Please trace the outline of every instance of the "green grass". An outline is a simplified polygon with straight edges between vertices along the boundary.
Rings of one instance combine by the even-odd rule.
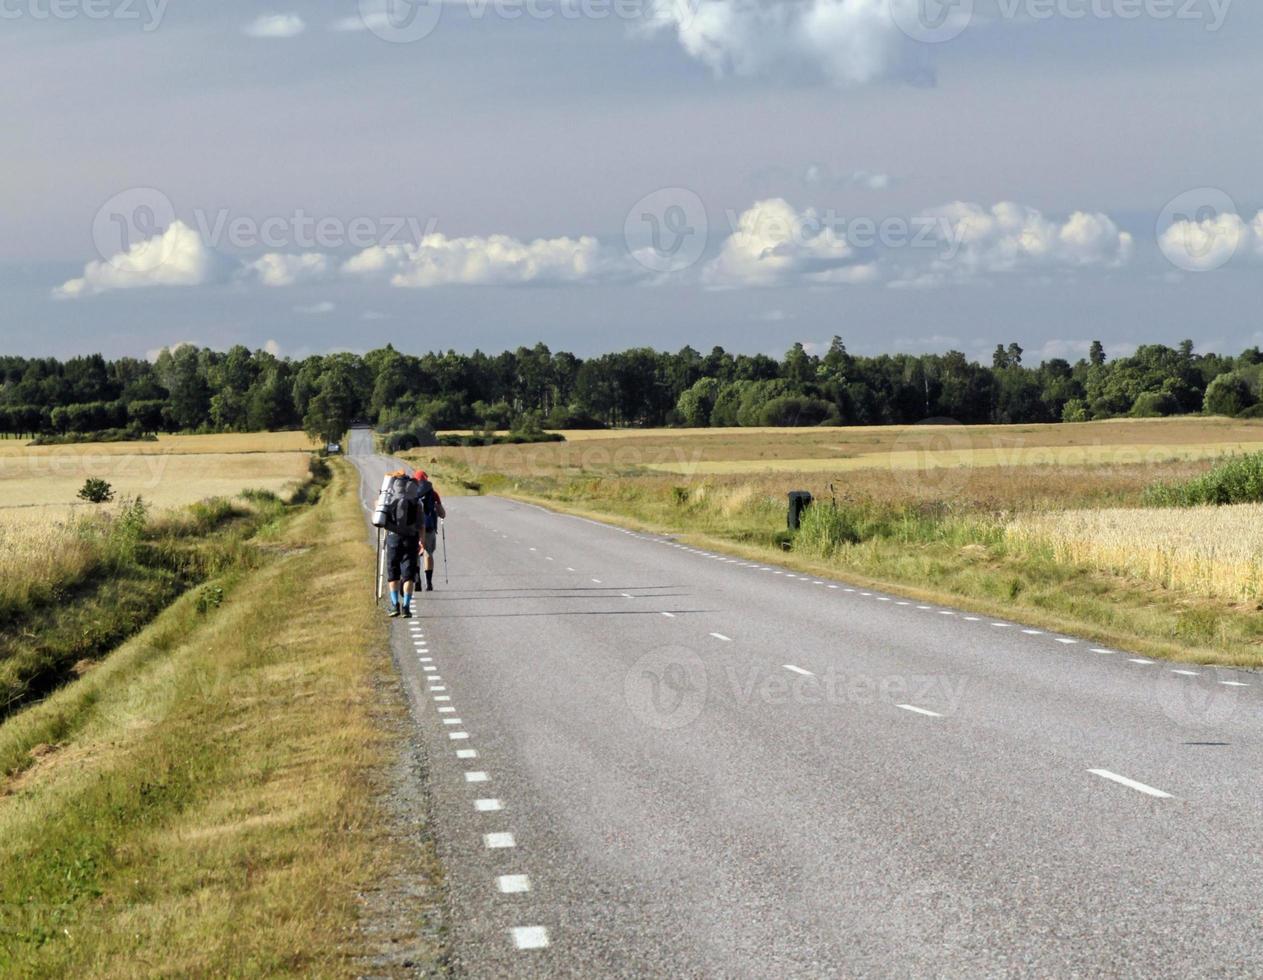
[[[404,713],[398,693],[383,702],[379,677],[388,669],[384,630],[370,597],[370,575],[353,472],[339,463],[333,484],[315,507],[284,515],[258,534],[263,543],[255,562],[223,569],[202,588],[188,592],[86,676],[0,726],[0,789],[0,974],[19,976],[343,976],[364,974],[368,942],[358,924],[362,897],[392,870],[407,869],[421,895],[408,910],[420,929],[435,915],[437,884],[433,859],[382,834],[383,818],[376,805],[383,768],[396,752],[381,717]],[[434,968],[440,951],[420,944],[418,965]],[[302,595],[302,615],[294,615],[295,596]]]
[[[1180,483],[1157,483],[1146,492],[1145,501],[1148,505],[1189,507],[1203,505],[1224,505],[1263,502],[1263,452],[1234,457],[1212,468],[1209,472]]]

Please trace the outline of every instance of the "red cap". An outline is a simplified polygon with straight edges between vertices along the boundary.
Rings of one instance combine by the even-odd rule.
[[[428,479],[427,473],[423,470],[419,469],[414,472],[414,478],[419,481]]]

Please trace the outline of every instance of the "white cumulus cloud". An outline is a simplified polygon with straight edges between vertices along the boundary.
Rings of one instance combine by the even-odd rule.
[[[298,14],[270,14],[260,16],[244,28],[244,33],[250,37],[266,39],[285,39],[294,37],[303,33],[306,28],[305,22]]]
[[[177,219],[164,232],[134,245],[128,250],[105,261],[94,261],[87,264],[81,277],[67,281],[54,292],[59,298],[76,298],[112,290],[164,286],[170,287],[202,285],[227,279],[231,272],[231,264],[205,244],[198,232]]]
[[[715,286],[775,286],[795,283],[834,284],[869,282],[878,276],[874,263],[861,261],[858,253],[835,228],[829,226],[813,208],[799,211],[783,199],[773,198],[758,202],[738,216],[735,229],[724,242],[718,255],[703,270],[703,282]]]
[[[1121,230],[1111,218],[1101,213],[1074,212],[1063,223],[1047,217],[1038,209],[1006,201],[989,206],[958,201],[921,214],[914,223],[934,231],[924,239],[935,250],[930,266],[902,274],[891,285],[921,287],[939,285],[951,279],[965,279],[1017,271],[1085,268],[1114,269],[1129,263],[1135,246],[1131,234]]]
[[[616,262],[593,237],[541,239],[527,242],[505,235],[478,237],[449,238],[438,232],[423,237],[417,245],[372,246],[346,261],[341,268],[344,273],[357,276],[388,278],[393,287],[424,288],[452,284],[481,285],[508,285],[534,283],[573,283],[586,281],[614,273]]]
[[[685,51],[720,75],[756,76],[801,72],[804,68],[837,85],[858,85],[888,78],[924,78],[927,73],[923,51],[899,28],[896,16],[902,12],[915,17],[919,0],[657,0],[650,21],[651,29],[674,32]]]
[[[1244,247],[1252,249],[1256,255],[1263,255],[1263,210],[1248,224],[1236,213],[1224,212],[1198,219],[1187,219],[1174,222],[1159,236],[1159,246],[1164,255],[1179,268],[1193,272],[1209,271],[1225,265]]]
[[[280,253],[268,253],[248,265],[248,269],[255,274],[263,285],[273,287],[291,286],[299,282],[322,278],[330,272],[331,264],[328,256],[320,253],[286,254]]]

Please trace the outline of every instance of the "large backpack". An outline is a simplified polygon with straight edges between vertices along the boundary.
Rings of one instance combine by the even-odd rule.
[[[424,512],[420,497],[420,487],[417,481],[405,474],[396,474],[391,481],[386,509],[386,520],[385,525],[388,530],[406,537],[413,537],[419,535],[424,521]]]

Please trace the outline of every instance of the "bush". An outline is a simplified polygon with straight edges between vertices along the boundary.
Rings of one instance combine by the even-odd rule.
[[[110,484],[102,478],[88,478],[83,486],[76,495],[81,499],[91,503],[105,503],[111,501],[114,496],[114,491]]]
[[[1213,379],[1207,388],[1204,396],[1203,409],[1206,414],[1227,416],[1231,417],[1239,415],[1254,404],[1256,400],[1246,379],[1236,374],[1224,374]]]
[[[1179,403],[1174,396],[1167,392],[1143,392],[1136,397],[1129,414],[1133,417],[1143,418],[1162,417],[1178,413],[1180,409]]]
[[[431,447],[439,445],[440,441],[431,428],[421,424],[415,424],[406,428],[387,433],[383,438],[383,445],[385,452],[392,454],[424,447]]]
[[[1223,505],[1243,503],[1263,502],[1263,451],[1233,458],[1215,467],[1207,473],[1181,484],[1156,484],[1148,489],[1144,496],[1145,503],[1156,506],[1174,506]]]

